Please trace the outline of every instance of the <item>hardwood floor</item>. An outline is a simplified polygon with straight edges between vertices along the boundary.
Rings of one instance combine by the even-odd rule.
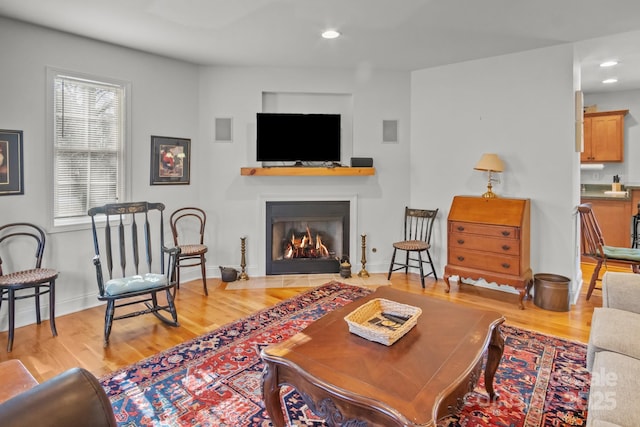
[[[182,284],[176,299],[181,327],[174,328],[164,325],[153,316],[147,315],[114,322],[109,348],[103,348],[102,337],[105,307],[101,306],[55,318],[59,336],[53,338],[47,320],[40,325],[29,325],[16,329],[13,350],[10,354],[6,352],[7,331],[0,333],[0,361],[11,359],[20,359],[38,381],[44,381],[72,367],[82,366],[99,377],[212,330],[232,321],[296,295],[309,289],[292,287],[227,290],[226,284],[217,279],[208,279],[209,297],[203,295],[201,283],[197,280],[189,283]],[[567,312],[555,312],[537,308],[531,299],[525,300],[525,310],[518,310],[518,295],[466,285],[461,290],[453,281],[451,292],[446,294],[443,280],[426,279],[426,289],[422,289],[417,274],[394,273],[391,279],[394,288],[468,306],[499,311],[506,317],[507,324],[587,343],[593,307],[601,306],[601,291],[595,291],[590,301],[586,301],[586,285],[576,305]],[[589,279],[592,270],[588,265],[583,265],[584,276]]]

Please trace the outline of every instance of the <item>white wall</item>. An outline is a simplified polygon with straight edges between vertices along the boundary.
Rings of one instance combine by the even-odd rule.
[[[4,19],[0,17],[0,55],[3,59],[0,77],[0,129],[24,130],[24,195],[0,196],[0,223],[23,221],[37,223],[47,228],[49,232],[44,264],[60,271],[56,292],[56,311],[60,315],[98,304],[95,271],[91,260],[93,251],[90,230],[58,233],[51,229],[51,211],[52,185],[49,173],[50,159],[46,156],[48,144],[45,111],[45,75],[47,66],[128,81],[132,84],[132,198],[136,200],[162,201],[166,204],[168,212],[179,206],[197,202],[198,188],[194,176],[190,186],[149,186],[150,135],[159,135],[192,138],[192,151],[196,158],[200,153],[200,141],[198,137],[198,68],[193,65]],[[16,321],[17,325],[35,322],[32,298],[18,302]],[[0,328],[7,328],[6,303],[0,312]],[[198,176],[200,166],[197,161],[192,167],[192,174]],[[45,303],[42,311],[49,312]]]
[[[352,242],[351,260],[356,272],[361,268],[360,234],[367,234],[367,270],[371,272],[387,271],[391,253],[391,242],[398,239],[402,231],[401,224],[404,206],[409,198],[409,172],[407,167],[409,152],[409,74],[401,72],[374,72],[365,76],[349,71],[300,69],[202,67],[200,74],[200,139],[204,141],[198,176],[201,205],[211,214],[208,223],[208,240],[215,243],[209,257],[209,269],[222,265],[239,267],[240,259],[240,236],[247,236],[247,271],[250,277],[265,275],[263,214],[260,207],[265,198],[292,197],[325,200],[334,197],[344,199],[355,197],[357,201],[357,242]],[[353,139],[351,150],[354,156],[373,157],[377,175],[368,177],[240,177],[240,167],[259,166],[255,156],[256,113],[262,111],[263,92],[280,93],[319,94],[323,93],[352,95]],[[233,143],[213,143],[215,117],[233,117]],[[382,119],[395,119],[399,120],[400,140],[398,144],[382,144]],[[342,162],[348,164],[350,159],[346,158]]]
[[[575,279],[575,225],[574,209],[577,203],[577,154],[574,149],[574,130],[573,51],[571,46],[565,45],[416,71],[412,75],[410,183],[412,205],[437,207],[441,209],[438,231],[434,236],[435,258],[442,271],[446,262],[446,221],[453,195],[479,195],[486,191],[487,176],[473,168],[483,152],[496,152],[503,159],[506,168],[494,190],[500,197],[531,198],[531,266],[534,273],[556,273]],[[580,284],[578,280],[573,280],[574,287]]]
[[[638,122],[640,118],[640,90],[585,94],[584,105],[596,105],[598,111],[629,110],[624,120],[625,143],[624,148],[624,163],[604,163],[604,169],[599,171],[581,171],[581,182],[589,184],[611,184],[613,175],[620,175],[622,185],[631,184],[640,185],[640,170],[637,166],[640,162],[640,126]]]
[[[164,201],[169,212],[178,207],[193,204],[203,207],[208,213],[208,276],[219,276],[218,265],[240,265],[240,236],[247,236],[247,271],[251,277],[264,274],[261,203],[266,197],[353,198],[357,201],[357,235],[367,234],[367,271],[386,272],[391,254],[391,242],[400,238],[404,205],[442,209],[434,239],[435,259],[441,276],[446,260],[446,217],[454,194],[480,194],[485,191],[486,178],[472,167],[483,152],[497,151],[508,166],[495,190],[499,195],[532,198],[532,266],[535,272],[550,272],[574,277],[573,208],[577,202],[577,154],[573,152],[573,60],[571,46],[561,46],[408,73],[394,72],[260,68],[200,67],[0,18],[0,55],[6,59],[0,72],[0,128],[24,130],[25,195],[0,197],[0,223],[23,220],[50,225],[51,183],[47,171],[50,159],[46,158],[45,69],[50,66],[132,82],[133,200]],[[262,110],[262,92],[351,94],[353,101],[353,156],[373,157],[377,173],[371,177],[240,177],[240,167],[258,165],[255,159],[255,113]],[[56,309],[59,315],[96,304],[90,231],[50,233],[45,264],[60,269]],[[150,138],[151,134],[192,138],[191,186],[149,186]],[[214,143],[214,118],[233,117],[233,143]],[[382,144],[382,120],[399,120],[399,143]],[[34,322],[30,299],[19,307],[17,325]],[[359,242],[355,242],[356,250],[351,256],[355,272],[360,268]],[[6,327],[6,307],[0,313],[0,327]],[[185,279],[197,277],[187,269]]]
[[[46,155],[45,75],[47,66],[128,81],[132,84],[132,200],[164,201],[168,213],[179,206],[194,205],[203,207],[207,212],[208,276],[219,276],[218,265],[240,265],[240,236],[247,236],[247,272],[254,276],[265,274],[260,238],[263,233],[259,199],[265,195],[356,198],[357,235],[367,234],[367,269],[372,272],[386,271],[391,253],[390,242],[400,236],[403,207],[409,198],[408,178],[410,77],[408,73],[392,72],[367,74],[327,70],[202,67],[0,18],[0,54],[5,59],[0,74],[0,129],[24,130],[25,195],[0,197],[0,222],[30,221],[45,226],[50,232],[44,264],[59,269],[56,310],[61,315],[97,304],[90,230],[60,232],[50,227],[52,187],[49,175],[50,161]],[[339,93],[353,96],[353,129],[351,149],[354,156],[373,157],[377,173],[374,177],[240,177],[240,167],[255,165],[255,114],[262,109],[262,92]],[[191,186],[149,186],[150,135],[192,138]],[[233,117],[233,143],[213,143],[215,117]],[[400,143],[382,144],[382,119],[398,119]],[[35,322],[31,299],[17,305],[17,326]],[[352,242],[354,271],[359,271],[361,255],[359,242]],[[7,329],[6,304],[0,312],[0,329]],[[197,269],[187,269],[183,275],[185,281],[198,276]]]

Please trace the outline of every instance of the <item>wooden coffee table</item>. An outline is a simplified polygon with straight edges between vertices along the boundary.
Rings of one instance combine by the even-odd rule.
[[[16,359],[10,359],[0,363],[0,378],[2,378],[2,386],[0,389],[0,404],[14,397],[19,394],[28,390],[38,385],[37,381],[22,363],[22,362]]]
[[[498,398],[493,388],[493,379],[503,352],[504,342],[498,326],[506,319],[497,312],[475,309],[385,287],[381,287],[373,293],[323,317],[287,341],[266,347],[261,354],[265,364],[263,379],[263,396],[268,413],[276,427],[285,426],[279,389],[286,384],[295,387],[311,410],[325,419],[330,426],[435,426],[438,419],[461,408],[465,394],[475,387],[481,371],[483,356],[488,347],[484,384],[491,399]],[[390,346],[379,344],[350,333],[343,317],[372,298],[382,298],[419,307],[423,311],[416,326],[397,342]]]

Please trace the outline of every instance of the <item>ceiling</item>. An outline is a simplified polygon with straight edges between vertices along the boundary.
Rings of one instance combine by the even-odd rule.
[[[107,42],[204,65],[335,68],[413,70],[578,41],[577,52],[581,59],[583,92],[640,89],[640,1],[634,0],[453,0],[0,0],[0,15]],[[343,34],[339,39],[325,40],[318,35],[324,28],[335,28]],[[600,60],[619,59],[620,66],[603,72],[598,65]],[[603,73],[615,74],[620,83],[602,88]]]

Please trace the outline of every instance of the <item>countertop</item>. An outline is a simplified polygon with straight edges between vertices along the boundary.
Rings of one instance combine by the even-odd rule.
[[[589,184],[583,184],[581,194],[581,199],[589,199],[610,200],[627,201],[631,200],[631,190],[635,188],[640,188],[640,186],[623,185],[622,189],[625,194],[606,194],[605,191],[611,191],[611,185]]]

